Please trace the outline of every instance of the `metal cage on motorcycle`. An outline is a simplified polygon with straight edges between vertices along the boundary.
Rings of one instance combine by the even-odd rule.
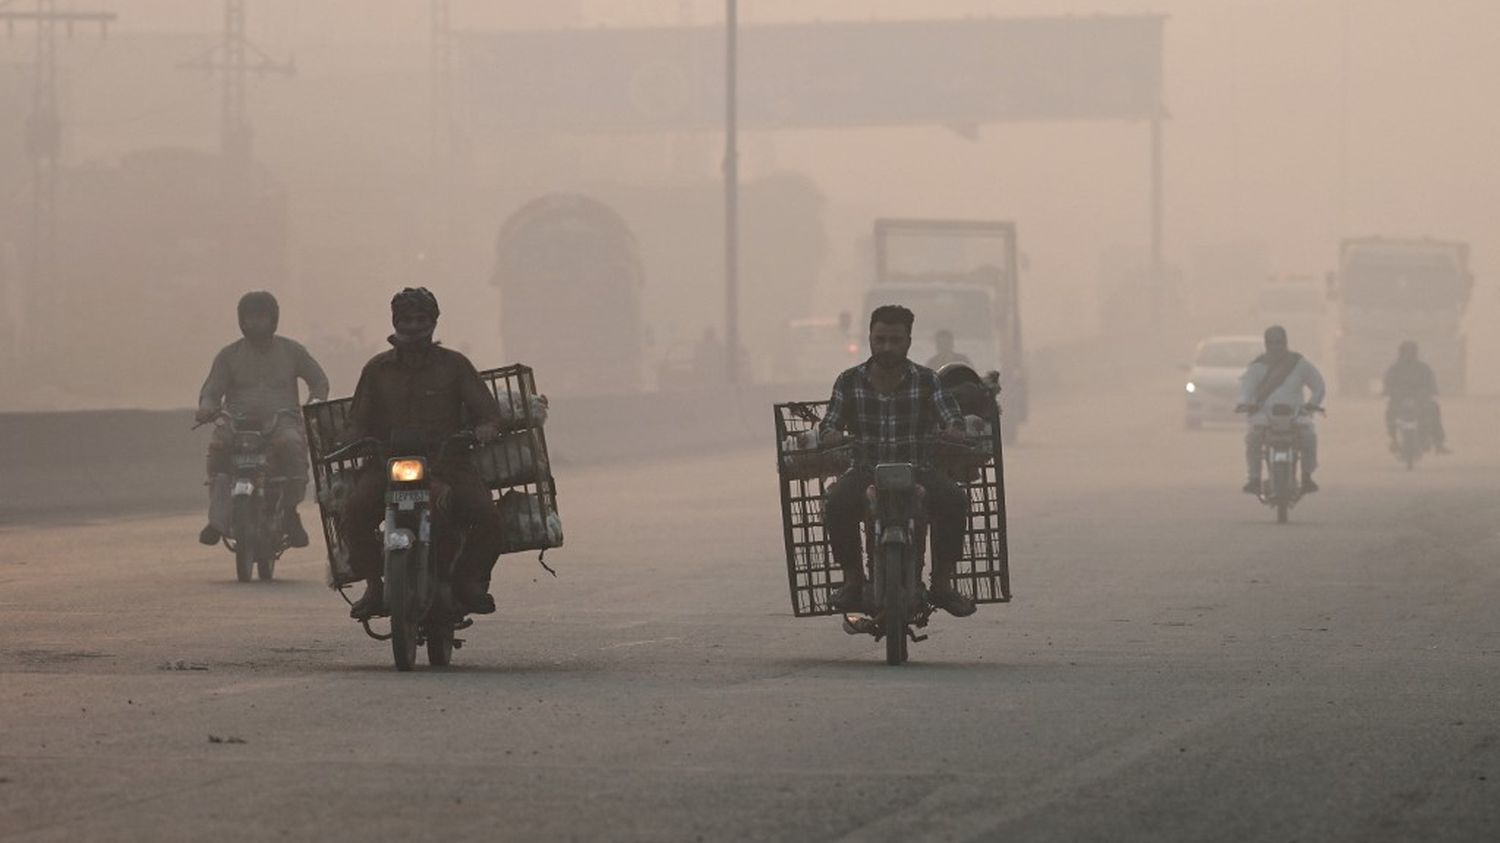
[[[501,406],[501,436],[472,451],[473,466],[485,483],[502,515],[504,554],[551,548],[562,545],[561,523],[557,505],[557,493],[545,436],[546,401],[537,391],[532,368],[520,364],[478,372]],[[325,456],[344,444],[352,397],[307,404],[303,409],[315,488],[328,554],[330,583],[337,588],[360,579],[349,563],[348,545],[339,532],[339,515],[357,477],[371,457],[362,456],[330,461]]]
[[[785,450],[784,443],[818,426],[828,402],[785,402],[774,406],[780,493],[788,580],[793,611],[797,618],[837,614],[831,603],[832,594],[842,585],[843,573],[834,561],[825,523],[825,495],[828,488],[848,466],[823,455]],[[954,466],[945,472],[968,494],[969,506],[963,554],[956,567],[955,587],[979,603],[999,603],[1011,600],[1001,434],[997,426],[992,432],[992,457],[980,465]]]

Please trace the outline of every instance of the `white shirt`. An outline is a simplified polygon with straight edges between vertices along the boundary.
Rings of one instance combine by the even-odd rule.
[[[1304,357],[1297,364],[1283,382],[1262,402],[1259,410],[1250,417],[1249,422],[1254,425],[1268,424],[1267,416],[1270,408],[1278,404],[1286,404],[1300,409],[1305,402],[1321,406],[1326,394],[1326,387],[1323,377],[1315,366]],[[1270,367],[1261,359],[1256,359],[1241,377],[1240,403],[1247,405],[1254,404],[1258,388],[1269,372]],[[1304,390],[1309,390],[1312,394],[1304,400]]]

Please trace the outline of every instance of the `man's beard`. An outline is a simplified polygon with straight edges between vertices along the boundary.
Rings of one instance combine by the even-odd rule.
[[[876,366],[887,370],[896,368],[903,361],[904,357],[900,352],[890,351],[879,351],[873,353],[871,359]]]

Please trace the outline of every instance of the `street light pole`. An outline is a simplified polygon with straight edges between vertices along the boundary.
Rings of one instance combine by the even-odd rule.
[[[737,106],[737,0],[727,0],[726,21],[726,135],[723,168],[725,210],[725,323],[728,383],[737,384],[739,379],[738,354],[740,345],[738,303],[739,269],[739,196],[739,172],[737,142],[738,123]]]

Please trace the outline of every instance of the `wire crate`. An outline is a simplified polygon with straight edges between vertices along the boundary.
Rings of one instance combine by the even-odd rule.
[[[473,467],[485,483],[502,515],[504,554],[560,547],[563,541],[556,489],[544,430],[547,411],[547,400],[537,392],[533,370],[521,364],[478,372],[501,406],[501,435],[470,453]],[[345,443],[352,397],[307,404],[303,409],[318,505],[328,553],[330,583],[336,587],[350,584],[359,578],[350,565],[347,544],[339,532],[339,515],[358,474],[370,458],[358,457],[329,462],[325,457]]]
[[[818,426],[828,402],[784,402],[774,406],[779,480],[788,581],[794,614],[798,617],[831,615],[837,612],[831,605],[832,594],[842,585],[843,573],[834,561],[826,529],[824,498],[829,485],[849,466],[805,453],[787,452],[788,439]],[[1011,598],[1009,575],[1002,444],[999,426],[992,428],[992,457],[985,463],[949,473],[970,498],[963,554],[956,567],[955,587],[979,603],[1008,602]]]

